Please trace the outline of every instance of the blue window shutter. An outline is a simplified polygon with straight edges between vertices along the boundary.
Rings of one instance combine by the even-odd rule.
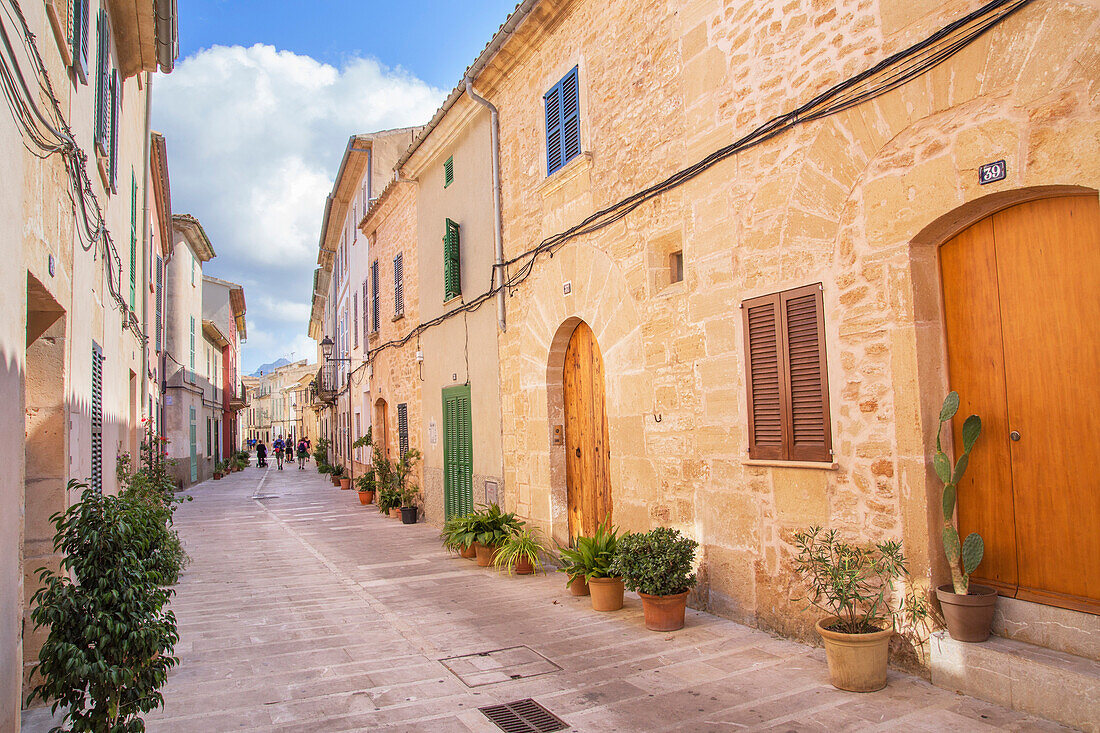
[[[580,121],[578,67],[574,67],[561,82],[562,118],[562,166],[581,153],[579,131]]]
[[[547,175],[551,175],[563,166],[561,138],[561,84],[559,83],[552,88],[544,96],[546,119]]]

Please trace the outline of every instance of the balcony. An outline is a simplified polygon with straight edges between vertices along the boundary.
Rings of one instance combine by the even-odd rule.
[[[328,404],[335,402],[338,389],[337,373],[335,364],[325,364],[318,371],[315,379],[316,397],[316,401]]]
[[[230,410],[239,411],[247,407],[250,401],[245,385],[240,382],[235,382],[233,389],[227,390],[227,405]]]

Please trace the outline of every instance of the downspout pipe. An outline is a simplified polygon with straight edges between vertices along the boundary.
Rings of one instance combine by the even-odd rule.
[[[143,197],[143,229],[142,240],[143,246],[141,287],[142,331],[147,337],[142,350],[142,373],[141,386],[142,412],[149,403],[150,348],[155,348],[155,337],[149,340],[148,317],[148,284],[150,280],[150,268],[153,251],[150,246],[151,216],[149,201],[151,190],[150,183],[152,87],[152,74],[145,71],[145,118],[143,148],[143,179],[142,183]],[[149,415],[150,424],[155,424],[156,415]]]
[[[491,120],[492,186],[494,215],[495,266],[492,279],[493,287],[500,287],[497,293],[498,321],[501,332],[505,332],[507,327],[506,316],[506,306],[504,285],[502,227],[499,115],[497,108],[474,89],[472,77],[468,76],[464,80],[466,93],[477,103],[489,110]]]

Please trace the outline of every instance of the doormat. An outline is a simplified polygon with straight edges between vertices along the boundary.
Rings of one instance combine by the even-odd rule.
[[[502,730],[508,733],[549,733],[566,729],[570,726],[531,698],[513,702],[478,708],[482,713]]]
[[[476,687],[519,679],[537,676],[562,670],[559,666],[527,646],[516,646],[507,648],[452,657],[438,660],[468,687]]]

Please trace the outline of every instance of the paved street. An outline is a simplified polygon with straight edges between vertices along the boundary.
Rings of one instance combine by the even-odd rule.
[[[434,527],[406,526],[358,503],[355,492],[339,491],[311,467],[306,471],[249,470],[195,487],[193,500],[178,511],[178,524],[192,559],[174,602],[182,637],[177,649],[181,662],[164,690],[167,706],[148,721],[155,732],[400,730],[407,731],[498,731],[476,708],[532,697],[579,731],[620,731],[1065,730],[1021,714],[932,687],[922,680],[892,671],[886,691],[864,695],[843,693],[827,685],[823,652],[690,609],[687,628],[671,635],[645,631],[639,601],[629,593],[624,611],[605,615],[589,610],[589,599],[568,596],[561,576],[511,578],[448,555],[439,547]],[[525,646],[502,655],[441,662],[448,657]],[[46,730],[41,713],[25,716],[25,730]],[[465,685],[448,666],[475,686]]]

